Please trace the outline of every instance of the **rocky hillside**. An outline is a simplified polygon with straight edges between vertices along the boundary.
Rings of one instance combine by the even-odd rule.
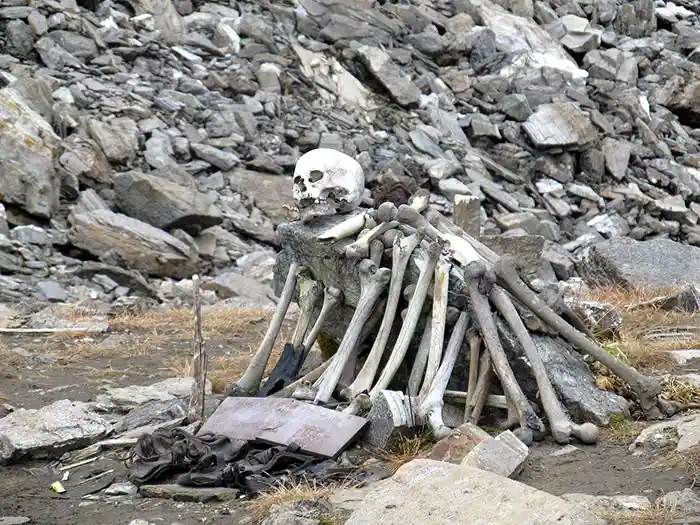
[[[232,1],[225,3],[159,0],[1,0],[0,5],[0,208],[0,301],[15,301],[27,296],[60,301],[90,297],[111,300],[137,295],[172,301],[189,294],[191,274],[204,273],[208,297],[267,301],[278,240],[275,227],[286,219],[291,200],[291,176],[298,156],[315,147],[333,147],[354,156],[366,170],[368,204],[389,200],[401,202],[418,187],[431,188],[433,204],[449,215],[456,194],[473,202],[482,235],[536,240],[546,262],[539,274],[564,279],[576,274],[576,262],[593,243],[616,237],[644,240],[661,237],[700,247],[700,131],[700,2],[585,0],[418,0],[403,3],[369,0]]]

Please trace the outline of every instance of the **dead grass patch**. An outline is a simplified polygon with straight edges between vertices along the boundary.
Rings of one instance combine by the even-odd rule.
[[[609,443],[622,444],[628,445],[632,443],[637,437],[644,427],[641,423],[618,415],[613,415],[609,425],[601,429],[601,439]]]
[[[700,327],[700,314],[677,311],[666,311],[649,303],[654,300],[679,290],[673,287],[659,288],[634,288],[628,289],[617,285],[590,289],[584,298],[610,304],[618,310],[622,317],[622,325],[618,334],[613,338],[602,341],[607,351],[635,367],[647,367],[666,368],[671,364],[666,351],[687,348],[700,347],[700,336],[690,337],[665,338],[661,340],[651,340],[644,337],[648,330],[656,328],[668,329],[681,326]]]
[[[314,482],[304,480],[300,482],[280,484],[260,494],[252,501],[248,504],[248,509],[255,523],[260,523],[268,516],[273,506],[278,505],[295,502],[307,501],[315,503],[320,501],[330,495],[332,488],[330,485],[320,485]]]
[[[646,509],[633,511],[611,512],[602,513],[600,517],[606,520],[609,525],[669,525],[682,516],[678,511],[664,507],[653,505]]]
[[[402,436],[387,448],[376,452],[375,455],[380,459],[386,462],[389,469],[393,474],[403,465],[419,457],[432,448],[436,441],[429,427],[423,427],[416,434],[409,437]]]
[[[696,445],[683,451],[677,451],[675,448],[667,452],[654,462],[653,467],[668,470],[683,468],[690,482],[690,488],[694,488],[700,481],[700,445]]]

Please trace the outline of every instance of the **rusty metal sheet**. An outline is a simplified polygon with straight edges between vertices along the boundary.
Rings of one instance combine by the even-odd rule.
[[[208,432],[224,435],[232,439],[259,440],[277,445],[297,444],[303,452],[324,457],[336,457],[355,439],[368,423],[367,419],[288,398],[229,397],[225,399],[199,431],[198,435]]]

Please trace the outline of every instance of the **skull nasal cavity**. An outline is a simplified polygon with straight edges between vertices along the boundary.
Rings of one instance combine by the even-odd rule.
[[[318,170],[312,170],[309,174],[310,181],[313,182],[317,182],[324,177],[324,173],[322,171]]]

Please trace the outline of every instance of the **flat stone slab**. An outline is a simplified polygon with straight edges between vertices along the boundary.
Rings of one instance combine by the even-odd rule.
[[[88,446],[104,437],[111,429],[110,423],[99,415],[91,411],[86,403],[61,400],[40,409],[18,409],[0,420],[0,464],[14,462],[29,457],[37,459],[56,458],[67,451]]]
[[[236,489],[221,487],[187,487],[174,484],[164,484],[162,485],[142,485],[139,490],[140,494],[145,497],[151,498],[168,499],[176,501],[197,502],[223,502],[232,500],[237,498],[240,492]]]
[[[629,450],[634,452],[637,448],[646,447],[663,448],[674,445],[677,452],[682,452],[700,444],[700,415],[694,414],[658,423],[645,428],[630,446]]]
[[[153,384],[141,386],[137,385],[118,388],[107,388],[105,393],[97,396],[97,402],[102,409],[127,412],[146,403],[157,401],[170,401],[179,398],[184,398],[189,396],[192,388],[193,378],[169,378]],[[211,383],[207,381],[207,393],[211,393]]]
[[[603,525],[604,522],[580,506],[513,480],[472,467],[418,458],[402,466],[392,478],[379,482],[365,498],[361,507],[352,514],[345,525],[423,525],[427,524],[494,525]]]
[[[478,443],[465,457],[462,465],[474,467],[507,477],[513,477],[521,471],[523,465],[529,454],[529,448],[509,430],[500,434],[495,438],[490,437]]]
[[[586,249],[577,265],[577,269],[582,278],[589,284],[603,286],[610,284],[643,288],[659,288],[700,283],[700,248],[682,244],[666,239],[656,239],[645,241],[638,241],[628,238],[617,238],[615,239],[598,243]]]

